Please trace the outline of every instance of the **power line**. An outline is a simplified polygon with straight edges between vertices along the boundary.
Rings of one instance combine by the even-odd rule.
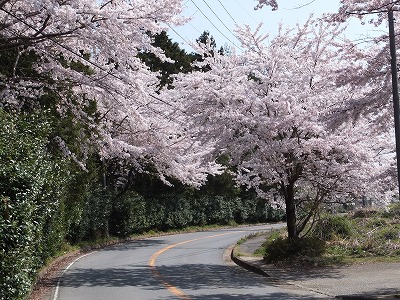
[[[178,36],[188,45],[190,46],[192,44],[183,37],[182,36],[182,35],[177,32],[173,27],[168,24],[166,25]],[[193,47],[192,49],[194,50]]]
[[[191,1],[202,14],[210,23],[218,32],[228,40],[231,44],[237,48],[242,51],[244,49],[242,49],[234,43],[219,29],[218,28],[206,15],[195,3],[193,0],[191,0]]]
[[[203,0],[203,1],[211,11],[217,18],[228,31],[236,38],[235,34],[232,33],[232,32],[219,17],[214,11],[208,4],[205,0]]]
[[[190,22],[187,24],[192,27],[194,29],[201,35],[203,32],[202,32],[197,28]]]
[[[235,1],[245,12],[253,21],[255,25],[258,25],[259,21],[258,23],[249,12],[242,6],[238,0],[235,0]]]
[[[191,22],[186,23],[191,26],[193,28],[200,34],[202,34],[202,32],[194,26],[193,25]],[[199,11],[198,9],[188,18],[190,19]],[[190,1],[192,0],[187,0]]]
[[[287,9],[289,8],[285,8],[285,10],[295,10],[300,9],[309,5],[315,2],[317,0],[313,0],[309,2],[299,6],[291,8]]]
[[[229,12],[225,7],[220,0],[218,0],[218,1],[223,8],[233,21],[236,25],[237,23],[230,13]]]

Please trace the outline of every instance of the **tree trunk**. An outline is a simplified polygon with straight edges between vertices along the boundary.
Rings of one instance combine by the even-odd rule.
[[[294,184],[290,182],[287,186],[283,185],[284,194],[286,207],[286,218],[287,224],[288,238],[290,239],[294,239],[298,238],[298,235],[296,223],[297,222],[296,215],[296,209],[294,197]]]

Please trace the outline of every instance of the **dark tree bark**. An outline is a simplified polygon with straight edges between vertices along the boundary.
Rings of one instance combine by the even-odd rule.
[[[291,182],[287,185],[286,186],[283,182],[282,185],[282,190],[284,195],[286,207],[286,218],[287,226],[288,238],[291,239],[297,239],[298,237],[297,224],[296,212],[296,208],[294,196],[294,184],[295,183]]]

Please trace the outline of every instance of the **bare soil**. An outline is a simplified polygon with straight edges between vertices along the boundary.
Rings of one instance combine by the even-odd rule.
[[[51,299],[53,290],[56,286],[60,277],[67,266],[81,255],[84,253],[81,251],[73,251],[75,252],[68,253],[58,258],[51,262],[48,266],[44,267],[42,271],[39,272],[37,281],[33,287],[31,292],[27,300],[46,300]]]

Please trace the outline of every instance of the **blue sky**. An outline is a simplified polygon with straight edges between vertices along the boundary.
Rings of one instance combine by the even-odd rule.
[[[268,6],[260,10],[253,10],[257,3],[257,0],[183,0],[184,6],[184,16],[193,18],[185,26],[175,27],[168,32],[173,41],[179,43],[181,47],[190,52],[194,50],[188,45],[188,41],[195,41],[200,35],[205,30],[209,31],[216,40],[218,47],[231,44],[240,45],[234,34],[235,23],[239,25],[248,24],[254,29],[260,22],[264,23],[262,31],[272,33],[276,32],[277,26],[280,22],[286,27],[293,27],[297,22],[304,23],[311,12],[316,16],[320,16],[325,12],[332,12],[337,11],[339,4],[339,0],[282,0],[278,1],[280,6],[278,11],[272,11]],[[376,30],[370,25],[361,25],[358,20],[353,20],[350,25],[347,34],[350,38],[355,40],[367,36],[376,35]]]

